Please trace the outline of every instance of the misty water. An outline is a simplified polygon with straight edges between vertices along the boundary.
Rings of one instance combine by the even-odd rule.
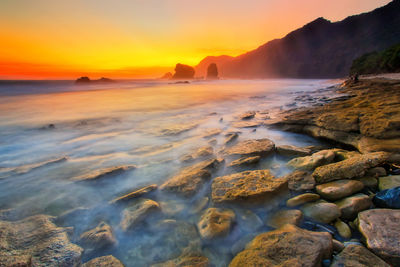
[[[75,209],[72,219],[55,221],[61,226],[73,226],[75,230],[71,241],[78,243],[79,235],[104,221],[112,226],[119,244],[112,248],[95,251],[85,250],[84,261],[97,256],[112,254],[118,258],[127,266],[147,266],[179,256],[185,247],[198,244],[202,253],[216,266],[227,266],[235,251],[234,244],[247,240],[257,233],[270,230],[267,226],[252,230],[252,221],[240,216],[247,211],[238,207],[235,211],[237,219],[232,231],[226,238],[212,242],[202,242],[197,234],[196,225],[204,209],[213,205],[210,199],[210,184],[189,198],[182,198],[157,190],[144,197],[157,201],[161,206],[162,212],[150,218],[146,223],[127,233],[118,229],[123,207],[108,204],[110,200],[144,186],[152,184],[160,185],[190,163],[180,162],[182,157],[201,147],[213,146],[215,158],[224,146],[225,134],[239,131],[239,140],[269,138],[279,145],[294,145],[299,146],[322,145],[321,141],[303,135],[283,132],[269,128],[268,123],[280,110],[318,103],[311,98],[324,99],[333,96],[326,88],[333,85],[336,81],[318,80],[286,80],[225,81],[195,82],[188,84],[174,84],[156,81],[127,81],[119,83],[78,86],[69,81],[53,82],[9,82],[0,84],[0,210],[9,209],[15,210],[21,217],[37,214],[46,214],[58,216]],[[269,169],[277,178],[289,172],[285,165],[288,159],[273,155],[264,159],[257,165],[248,169]],[[79,178],[114,167],[134,165],[136,168],[106,176],[99,181],[77,182]],[[254,207],[253,212],[264,222],[271,211],[266,207]],[[258,111],[256,117],[249,121],[241,121],[238,116],[247,111]],[[213,177],[239,171],[222,167]]]

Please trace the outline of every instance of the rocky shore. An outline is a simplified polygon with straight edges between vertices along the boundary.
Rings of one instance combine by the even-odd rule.
[[[184,168],[159,185],[153,184],[127,192],[94,208],[83,207],[66,212],[57,217],[45,215],[23,216],[13,209],[0,210],[0,266],[106,266],[223,266],[227,262],[232,266],[400,266],[400,82],[387,80],[363,80],[356,84],[347,82],[341,87],[331,88],[344,95],[314,106],[284,111],[278,121],[265,120],[264,124],[335,141],[335,147],[298,147],[290,145],[278,145],[267,138],[240,140],[237,133],[227,133],[224,147],[217,151],[209,147],[200,148],[181,158]],[[108,179],[117,173],[135,170],[137,166],[126,168],[122,167],[107,169],[70,180],[75,183],[86,184]],[[270,170],[257,168],[259,162],[270,157],[279,157],[286,160],[291,173],[278,177]],[[141,244],[130,244],[129,236],[158,236]],[[240,117],[238,122],[251,123],[259,112],[249,112]],[[179,215],[182,203],[191,207],[184,220]],[[213,250],[213,244],[223,244],[225,258]],[[116,247],[123,247],[124,254],[114,253]],[[209,139],[222,133],[216,131]]]

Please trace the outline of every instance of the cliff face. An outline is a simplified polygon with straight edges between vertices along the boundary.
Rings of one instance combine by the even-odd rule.
[[[342,77],[347,75],[354,59],[366,53],[383,49],[400,42],[400,0],[395,0],[387,5],[371,12],[349,17],[342,21],[333,23],[323,18],[319,18],[303,27],[292,32],[283,38],[271,41],[254,50],[237,57],[222,56],[218,57],[206,57],[196,68],[196,74],[202,75],[204,67],[213,62],[218,66],[220,77],[229,78],[261,78],[282,77],[305,78],[329,78]]]

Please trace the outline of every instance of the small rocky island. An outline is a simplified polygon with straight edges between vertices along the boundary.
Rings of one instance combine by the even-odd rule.
[[[85,76],[84,76],[79,78],[75,81],[75,84],[80,84],[78,85],[87,84],[91,84],[108,83],[112,83],[116,81],[108,78],[101,77],[100,79],[92,80],[89,77]]]

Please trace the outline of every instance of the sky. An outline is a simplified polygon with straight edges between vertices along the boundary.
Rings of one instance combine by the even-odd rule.
[[[96,78],[103,76],[114,78],[147,78],[160,76],[167,71],[172,71],[177,62],[195,66],[206,56],[223,54],[235,56],[256,48],[270,40],[283,37],[288,33],[319,17],[323,17],[332,21],[339,21],[350,15],[371,11],[390,2],[390,0],[0,0],[0,79],[71,79],[87,75]]]

